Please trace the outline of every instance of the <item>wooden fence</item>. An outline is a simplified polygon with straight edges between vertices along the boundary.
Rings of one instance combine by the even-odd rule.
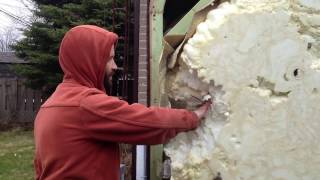
[[[34,90],[24,87],[23,80],[16,78],[0,78],[0,123],[20,123],[33,122],[36,114],[43,101],[42,96],[42,92]]]

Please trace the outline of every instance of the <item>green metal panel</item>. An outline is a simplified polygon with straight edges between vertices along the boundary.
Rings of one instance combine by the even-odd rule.
[[[171,29],[170,30],[170,31],[165,34],[168,35],[185,35],[188,30],[191,24],[192,20],[193,17],[196,12],[202,9],[210,4],[214,2],[214,0],[200,0],[183,18]]]
[[[151,94],[150,92],[151,98],[151,105],[156,106],[160,106],[160,91],[159,80],[158,75],[159,77],[159,71],[161,55],[163,48],[162,40],[163,38],[163,11],[165,3],[165,0],[151,0],[150,5],[150,40],[151,40],[150,44],[151,48],[150,59],[151,68],[150,69],[150,73],[151,77],[150,78],[151,82],[150,86]],[[159,145],[155,146],[151,146],[150,151],[150,180],[161,180],[160,174],[162,165],[162,161],[163,145]]]
[[[151,54],[150,58],[151,66],[151,104],[160,106],[159,101],[159,88],[158,84],[159,80],[158,77],[159,71],[159,67],[161,55],[163,48],[162,40],[163,38],[163,12],[165,1],[166,0],[153,0],[154,4],[150,5],[151,9],[150,27],[151,43]]]
[[[151,105],[156,106],[160,106],[160,63],[164,47],[163,40],[163,13],[164,7],[166,0],[150,0],[150,48],[150,78],[151,82],[150,87]],[[193,15],[199,10],[205,7],[210,4],[214,0],[201,0],[167,33],[170,35],[184,35],[187,31],[192,21]],[[163,145],[158,145],[156,146],[151,146],[150,153],[150,180],[161,180],[160,174],[162,166]]]

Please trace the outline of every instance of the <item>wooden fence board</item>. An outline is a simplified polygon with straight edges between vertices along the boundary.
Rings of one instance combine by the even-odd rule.
[[[41,98],[43,94],[39,91],[34,90],[24,87],[23,80],[15,78],[8,79],[4,78],[0,78],[0,123],[6,123],[10,122],[14,123],[19,122],[33,122],[36,114],[38,110],[42,103]]]
[[[26,121],[25,119],[26,103],[26,98],[25,100],[26,94],[26,87],[22,84],[24,83],[20,82],[19,85],[20,88],[18,96],[19,96],[19,112],[18,110],[19,116],[19,121],[25,122]]]
[[[0,79],[0,119],[3,120],[4,120],[6,116],[5,113],[5,89],[4,79]]]

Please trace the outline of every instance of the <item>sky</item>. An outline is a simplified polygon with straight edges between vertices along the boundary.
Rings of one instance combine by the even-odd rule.
[[[15,31],[18,31],[15,33],[19,33],[18,30],[18,28],[24,27],[23,23],[18,22],[9,17],[8,15],[1,11],[5,11],[19,18],[21,18],[25,21],[28,21],[30,17],[32,14],[30,10],[23,4],[25,3],[29,8],[33,8],[32,3],[31,5],[30,0],[0,0],[0,33],[2,33],[8,29]]]

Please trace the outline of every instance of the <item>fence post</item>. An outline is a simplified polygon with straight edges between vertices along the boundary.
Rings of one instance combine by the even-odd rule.
[[[2,124],[5,119],[5,86],[4,79],[2,78],[0,78],[0,121]]]
[[[8,82],[7,90],[8,102],[9,119],[10,122],[17,122],[18,120],[17,102],[17,84],[16,79],[10,79]]]

